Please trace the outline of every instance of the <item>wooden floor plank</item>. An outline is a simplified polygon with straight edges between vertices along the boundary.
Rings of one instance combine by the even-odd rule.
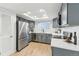
[[[14,56],[51,56],[52,54],[51,50],[51,46],[47,44],[39,43],[34,42],[30,42],[29,45],[19,52],[17,52],[11,55]]]

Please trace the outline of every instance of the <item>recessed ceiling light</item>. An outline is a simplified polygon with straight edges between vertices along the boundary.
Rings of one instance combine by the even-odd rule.
[[[44,18],[50,18],[45,14],[41,17]]]
[[[42,18],[49,18],[47,14],[43,14]]]
[[[40,12],[45,12],[45,9],[40,9]]]
[[[28,16],[30,16],[26,13],[23,13],[23,15]]]
[[[45,14],[43,14],[43,16],[48,16]]]

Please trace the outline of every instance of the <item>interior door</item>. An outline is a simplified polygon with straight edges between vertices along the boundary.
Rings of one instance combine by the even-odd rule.
[[[13,48],[12,44],[13,46],[13,42],[12,29],[12,25],[11,16],[3,14],[1,16],[1,28],[0,29],[1,29],[0,33],[1,31],[0,35],[1,41],[1,55],[7,55],[11,54],[11,53],[13,49],[12,46]]]

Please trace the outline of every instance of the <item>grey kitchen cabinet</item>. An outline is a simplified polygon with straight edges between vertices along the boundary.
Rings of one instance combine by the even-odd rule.
[[[51,43],[51,41],[52,35],[50,34],[45,34],[44,38],[43,36],[43,41],[46,43]]]
[[[33,32],[34,31],[35,23],[34,22],[30,22],[29,25],[29,29],[30,27],[29,31]]]
[[[42,42],[46,43],[46,34],[42,34],[42,39],[41,37],[42,41]]]
[[[36,39],[36,33],[31,33],[31,41],[35,41]]]
[[[29,38],[28,41],[29,43],[32,39],[31,38],[31,34],[29,34]]]
[[[37,33],[36,36],[36,41],[41,42],[42,36],[41,34]]]
[[[36,40],[34,41],[39,41],[40,37],[39,34],[36,34]]]
[[[48,34],[42,33],[37,33],[36,36],[36,40],[35,41],[46,43],[51,43],[52,34]]]
[[[51,41],[52,35],[50,34],[48,35],[46,35],[46,41],[45,39],[46,43],[51,43]]]
[[[79,51],[75,51],[66,49],[56,47],[52,47],[52,56],[79,56]]]

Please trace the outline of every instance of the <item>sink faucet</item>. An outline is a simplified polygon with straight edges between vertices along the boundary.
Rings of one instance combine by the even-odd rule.
[[[42,31],[44,32],[44,28]]]

